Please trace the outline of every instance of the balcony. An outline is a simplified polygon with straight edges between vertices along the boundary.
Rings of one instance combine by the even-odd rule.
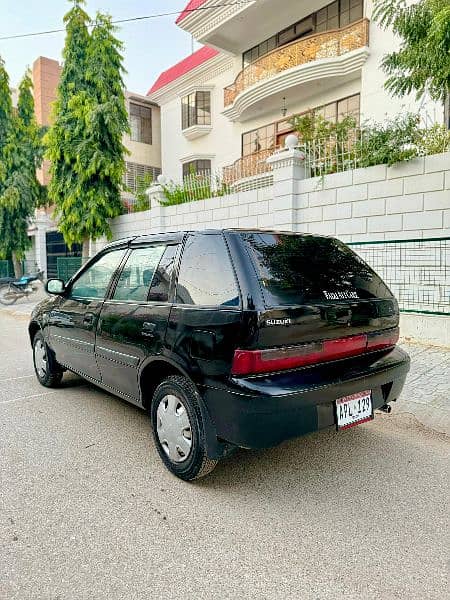
[[[311,35],[274,50],[243,69],[236,78],[233,84],[224,89],[224,115],[234,121],[240,121],[250,117],[244,113],[251,107],[289,89],[298,87],[313,80],[346,76],[360,70],[368,55],[369,31],[369,21],[365,18],[343,28]]]
[[[245,189],[255,189],[271,183],[272,179],[271,167],[267,162],[267,158],[274,154],[275,148],[262,150],[243,157],[236,160],[233,164],[223,167],[222,174],[223,182],[227,185],[234,191],[245,191]]]

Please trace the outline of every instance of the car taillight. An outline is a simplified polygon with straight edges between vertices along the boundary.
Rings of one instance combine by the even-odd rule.
[[[284,348],[257,350],[235,350],[231,371],[232,375],[240,375],[259,374],[284,370],[360,355],[365,352],[394,346],[398,340],[399,335],[398,328],[375,334],[363,334]]]
[[[399,327],[370,334],[368,336],[367,350],[373,351],[390,347],[395,346],[399,339]]]

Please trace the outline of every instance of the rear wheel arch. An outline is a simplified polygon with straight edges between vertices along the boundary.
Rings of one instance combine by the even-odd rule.
[[[198,389],[196,384],[185,370],[170,361],[162,359],[156,359],[148,363],[142,370],[139,379],[141,399],[143,407],[150,413],[151,406],[153,395],[160,384],[165,380],[173,376],[180,376],[186,378],[198,392]],[[217,439],[216,428],[205,402],[199,392],[198,394],[200,407],[205,425],[207,451],[210,458],[220,458],[226,454],[230,449]]]
[[[188,377],[185,371],[167,360],[160,359],[156,359],[145,365],[140,374],[139,381],[141,400],[144,408],[149,409],[150,407],[153,395],[156,389],[164,379],[174,375]]]
[[[32,321],[29,325],[28,330],[31,344],[33,344],[35,334],[42,330],[40,326],[36,321]]]

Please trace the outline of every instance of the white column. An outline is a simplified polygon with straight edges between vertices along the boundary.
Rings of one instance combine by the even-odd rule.
[[[48,229],[48,222],[47,217],[41,218],[41,219],[37,217],[35,221],[36,230],[35,235],[35,261],[37,265],[39,270],[43,270],[46,277],[47,275],[47,261],[46,238],[46,233]]]
[[[303,152],[297,148],[298,144],[298,139],[295,135],[287,136],[285,148],[275,153],[267,159],[267,163],[272,167],[274,180],[273,189],[273,198],[270,202],[270,210],[273,214],[273,218],[274,228],[292,231],[296,231],[297,225],[296,210],[300,208],[297,182],[310,176],[305,166],[305,156]]]
[[[147,195],[149,199],[149,204],[151,208],[150,215],[150,225],[152,232],[160,232],[164,231],[166,225],[165,208],[163,204],[166,199],[163,188],[163,186],[166,182],[165,176],[159,175],[157,179],[158,183],[153,185],[146,190]]]

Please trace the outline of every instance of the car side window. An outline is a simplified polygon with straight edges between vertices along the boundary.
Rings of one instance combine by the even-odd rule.
[[[119,265],[124,255],[125,250],[121,249],[101,255],[97,261],[83,272],[75,281],[71,286],[70,295],[71,297],[91,299],[104,299],[112,277]]]
[[[113,297],[113,300],[145,302],[147,298],[152,281],[166,247],[165,245],[159,245],[140,248],[132,250],[123,269],[117,284]]]
[[[170,287],[175,260],[179,245],[169,245],[166,248],[155,273],[151,285],[148,300],[152,301],[167,302],[169,298]]]
[[[185,244],[179,272],[176,294],[176,301],[181,304],[211,306],[239,306],[239,291],[226,245],[222,235],[218,234],[207,234],[205,235],[189,236]]]

